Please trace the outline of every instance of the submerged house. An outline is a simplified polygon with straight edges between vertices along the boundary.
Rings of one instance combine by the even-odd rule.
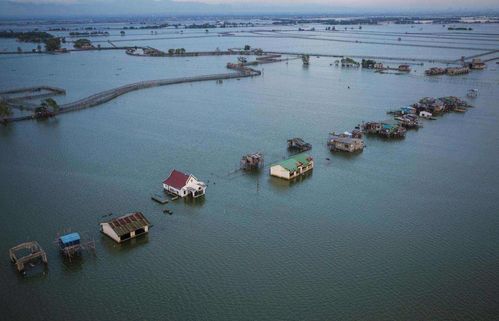
[[[340,151],[351,152],[362,151],[365,146],[363,139],[362,140],[363,135],[361,131],[356,129],[351,132],[353,133],[346,132],[338,134],[334,132],[330,133],[327,145],[331,151]]]
[[[331,151],[340,151],[351,152],[362,151],[364,147],[364,143],[362,139],[344,135],[345,136],[339,135],[341,136],[331,136],[328,145]]]
[[[117,242],[120,243],[125,241],[136,237],[140,235],[148,233],[149,228],[150,224],[143,214],[139,212],[135,212],[119,217],[107,222],[100,223],[102,232]]]
[[[187,174],[176,170],[173,170],[168,178],[163,182],[163,186],[166,191],[175,195],[182,197],[191,196],[195,198],[199,197],[205,194],[206,188],[207,187],[205,183],[199,180],[191,174]]]
[[[314,165],[313,158],[307,154],[303,153],[303,154],[296,155],[289,159],[280,162],[271,166],[270,169],[270,175],[273,176],[285,179],[290,180],[303,174],[313,169]]]

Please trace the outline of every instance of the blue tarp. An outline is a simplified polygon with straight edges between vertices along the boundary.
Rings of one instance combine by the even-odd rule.
[[[71,233],[60,237],[59,239],[61,243],[65,245],[69,245],[78,244],[80,240],[80,236],[79,233]]]

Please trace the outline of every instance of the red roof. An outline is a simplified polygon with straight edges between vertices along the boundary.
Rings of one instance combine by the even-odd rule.
[[[190,176],[186,174],[176,170],[173,170],[170,175],[164,182],[164,184],[174,187],[174,188],[179,190],[185,186]]]

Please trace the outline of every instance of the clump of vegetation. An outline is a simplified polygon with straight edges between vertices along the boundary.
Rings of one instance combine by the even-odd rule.
[[[251,46],[249,45],[245,45],[244,48],[245,51],[247,51],[251,50]]]
[[[78,49],[87,48],[92,48],[93,46],[90,40],[88,39],[83,38],[75,41],[73,46]]]
[[[29,42],[40,43],[44,42],[49,39],[53,38],[55,37],[51,34],[46,32],[35,31],[23,32],[15,32],[11,30],[7,30],[9,31],[0,31],[0,38],[16,38],[18,41],[23,42]]]
[[[213,24],[206,23],[202,24],[197,24],[193,23],[195,24],[187,25],[184,27],[187,29],[208,29],[217,28],[217,26]]]
[[[361,61],[362,68],[373,69],[376,63],[376,61],[369,59],[365,60],[367,59],[362,59],[362,63]]]
[[[12,115],[12,111],[11,109],[5,101],[1,100],[0,101],[0,120],[2,120],[2,121],[6,118]]]
[[[56,51],[61,49],[61,42],[60,38],[50,38],[44,41],[45,44],[45,48],[47,52],[51,52]]]
[[[60,108],[58,104],[55,100],[51,98],[47,98],[42,102],[41,107],[43,107],[47,109],[51,109],[52,111],[56,113],[57,112],[61,109]]]
[[[169,55],[181,55],[186,53],[186,50],[183,48],[179,48],[175,49],[169,49],[168,52]]]

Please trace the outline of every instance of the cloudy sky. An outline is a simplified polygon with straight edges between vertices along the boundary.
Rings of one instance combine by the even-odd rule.
[[[377,12],[385,11],[394,12],[398,11],[409,12],[413,10],[422,10],[429,11],[436,10],[443,11],[468,9],[481,10],[499,10],[499,0],[493,0],[355,0],[222,0],[0,0],[0,16],[8,17],[21,16],[26,17],[49,16],[114,15],[132,15],[155,14],[159,15],[178,14],[224,14],[262,13],[266,12],[273,13],[281,12],[286,13],[352,13],[364,11]]]

